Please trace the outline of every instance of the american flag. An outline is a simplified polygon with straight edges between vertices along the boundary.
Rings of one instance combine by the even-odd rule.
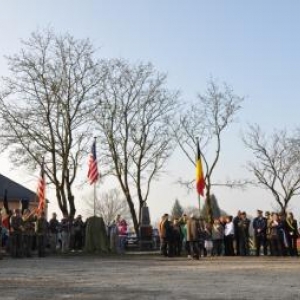
[[[99,175],[97,164],[96,147],[96,141],[95,139],[92,145],[91,152],[89,157],[88,168],[89,166],[88,173],[88,179],[90,183],[90,184],[94,184],[98,179],[100,174]]]
[[[40,175],[38,183],[37,191],[38,201],[39,199],[38,207],[38,211],[40,212],[44,211],[45,207],[45,195],[46,185],[44,167],[44,159],[42,162]]]

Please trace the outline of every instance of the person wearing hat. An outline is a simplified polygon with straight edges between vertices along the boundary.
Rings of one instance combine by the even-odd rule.
[[[243,256],[249,255],[249,230],[250,220],[247,218],[246,213],[246,212],[241,212],[240,216],[240,220],[237,225],[238,227],[238,231],[237,233],[239,237],[239,253],[242,257]]]
[[[254,218],[252,226],[253,226],[254,234],[254,238],[256,249],[256,256],[259,256],[261,247],[263,247],[263,252],[266,257],[267,253],[266,240],[267,224],[267,220],[263,217],[263,211],[258,209],[257,212],[257,216],[258,217]]]

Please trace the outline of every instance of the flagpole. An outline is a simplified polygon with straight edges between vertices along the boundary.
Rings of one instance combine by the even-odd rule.
[[[94,185],[94,218],[96,215],[96,182]]]
[[[96,181],[94,184],[94,218],[96,215]],[[94,137],[94,141],[95,145],[96,145],[96,137]],[[96,146],[95,147],[96,150]]]
[[[200,196],[198,193],[198,198],[199,212],[199,217],[201,217],[201,209],[200,202],[201,198],[200,200]]]

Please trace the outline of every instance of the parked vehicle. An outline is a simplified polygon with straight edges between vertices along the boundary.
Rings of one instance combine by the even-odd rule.
[[[160,247],[160,241],[159,230],[157,228],[153,228],[152,234],[153,248],[155,250],[159,249]]]
[[[139,246],[138,245],[138,238],[135,232],[128,232],[126,242],[126,248],[135,247]]]

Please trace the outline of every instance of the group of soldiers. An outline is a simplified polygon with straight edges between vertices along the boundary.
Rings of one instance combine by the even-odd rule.
[[[85,224],[79,214],[76,219],[71,220],[66,214],[59,223],[56,213],[52,213],[52,217],[48,222],[44,212],[31,211],[28,209],[24,209],[22,214],[22,209],[16,209],[4,219],[1,213],[0,226],[1,239],[0,248],[1,250],[1,246],[14,257],[20,258],[23,257],[31,257],[33,252],[36,251],[39,257],[44,257],[46,254],[46,248],[50,250],[47,252],[54,254],[58,250],[65,254],[70,250],[82,250],[84,243]]]
[[[170,218],[168,214],[163,215],[160,222],[159,227],[161,243],[161,254],[167,256],[180,256],[183,249],[189,258],[200,259],[201,255],[205,256],[209,253],[213,256],[218,256],[222,255],[229,256],[245,256],[253,254],[257,256],[261,255],[282,256],[298,256],[297,241],[299,234],[297,221],[291,212],[287,213],[265,212],[264,216],[262,210],[257,210],[257,216],[251,220],[247,216],[246,212],[239,211],[235,217],[231,216],[222,216],[213,220],[213,222],[207,222],[202,218],[198,218],[193,214],[189,216],[183,214],[180,218],[176,217]]]

